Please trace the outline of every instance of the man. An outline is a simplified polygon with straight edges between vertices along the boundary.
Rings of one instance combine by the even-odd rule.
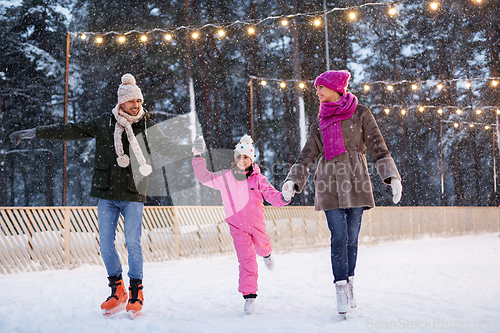
[[[143,307],[143,257],[141,243],[142,214],[148,185],[148,176],[152,170],[149,161],[150,148],[148,142],[155,142],[155,150],[166,157],[178,160],[191,157],[192,145],[179,145],[163,134],[142,107],[143,95],[132,74],[125,74],[118,90],[118,101],[112,112],[84,122],[43,126],[15,132],[10,135],[12,143],[19,144],[21,140],[34,138],[65,141],[96,138],[95,161],[90,196],[98,198],[98,222],[101,254],[107,271],[111,294],[101,306],[103,315],[112,315],[125,309],[134,318]],[[128,300],[122,277],[122,267],[114,243],[119,215],[123,214],[125,239],[128,255],[129,270],[128,275],[130,280]],[[194,144],[197,150],[204,152],[204,140],[196,140]],[[136,136],[142,137],[148,155],[143,153]],[[132,154],[128,153],[131,147]]]

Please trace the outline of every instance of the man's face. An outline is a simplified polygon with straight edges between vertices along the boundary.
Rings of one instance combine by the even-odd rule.
[[[141,99],[137,99],[135,100],[131,100],[124,103],[120,105],[122,110],[128,114],[132,116],[136,116],[138,113],[142,104],[142,100]]]

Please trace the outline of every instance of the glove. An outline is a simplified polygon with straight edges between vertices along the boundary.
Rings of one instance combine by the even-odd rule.
[[[400,180],[396,178],[392,178],[391,180],[391,184],[393,197],[393,201],[396,205],[400,200],[402,195],[402,185]]]
[[[206,146],[203,137],[199,135],[198,134],[195,140],[194,139],[192,151],[194,155],[201,155],[204,151]]]
[[[33,129],[22,130],[14,132],[9,136],[11,142],[17,145],[21,142],[22,139],[32,139],[36,137],[36,128],[31,128]]]
[[[285,182],[282,187],[282,194],[285,201],[290,201],[294,194],[295,193],[294,188],[294,182],[290,180],[289,180]]]

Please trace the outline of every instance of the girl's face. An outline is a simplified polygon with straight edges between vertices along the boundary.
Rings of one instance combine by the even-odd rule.
[[[235,159],[236,166],[241,170],[245,170],[249,168],[252,164],[252,160],[246,155],[240,154],[242,155],[237,155]]]
[[[341,96],[338,92],[332,90],[322,85],[318,85],[316,88],[316,94],[319,98],[320,103],[337,102],[340,100]]]

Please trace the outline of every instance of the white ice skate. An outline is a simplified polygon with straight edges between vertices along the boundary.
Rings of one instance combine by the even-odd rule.
[[[354,276],[350,276],[349,278],[348,287],[348,295],[351,308],[356,308],[357,304],[356,300],[354,296],[353,289],[353,284]]]
[[[253,312],[254,311],[255,299],[256,298],[247,298],[249,299],[245,299],[244,312],[249,314]]]
[[[335,283],[336,287],[337,305],[337,309],[339,314],[346,314],[349,310],[350,308],[348,292],[348,285],[346,280],[342,280]]]
[[[271,272],[274,268],[274,262],[273,258],[270,253],[268,256],[264,257],[263,258],[266,268],[270,270]]]

